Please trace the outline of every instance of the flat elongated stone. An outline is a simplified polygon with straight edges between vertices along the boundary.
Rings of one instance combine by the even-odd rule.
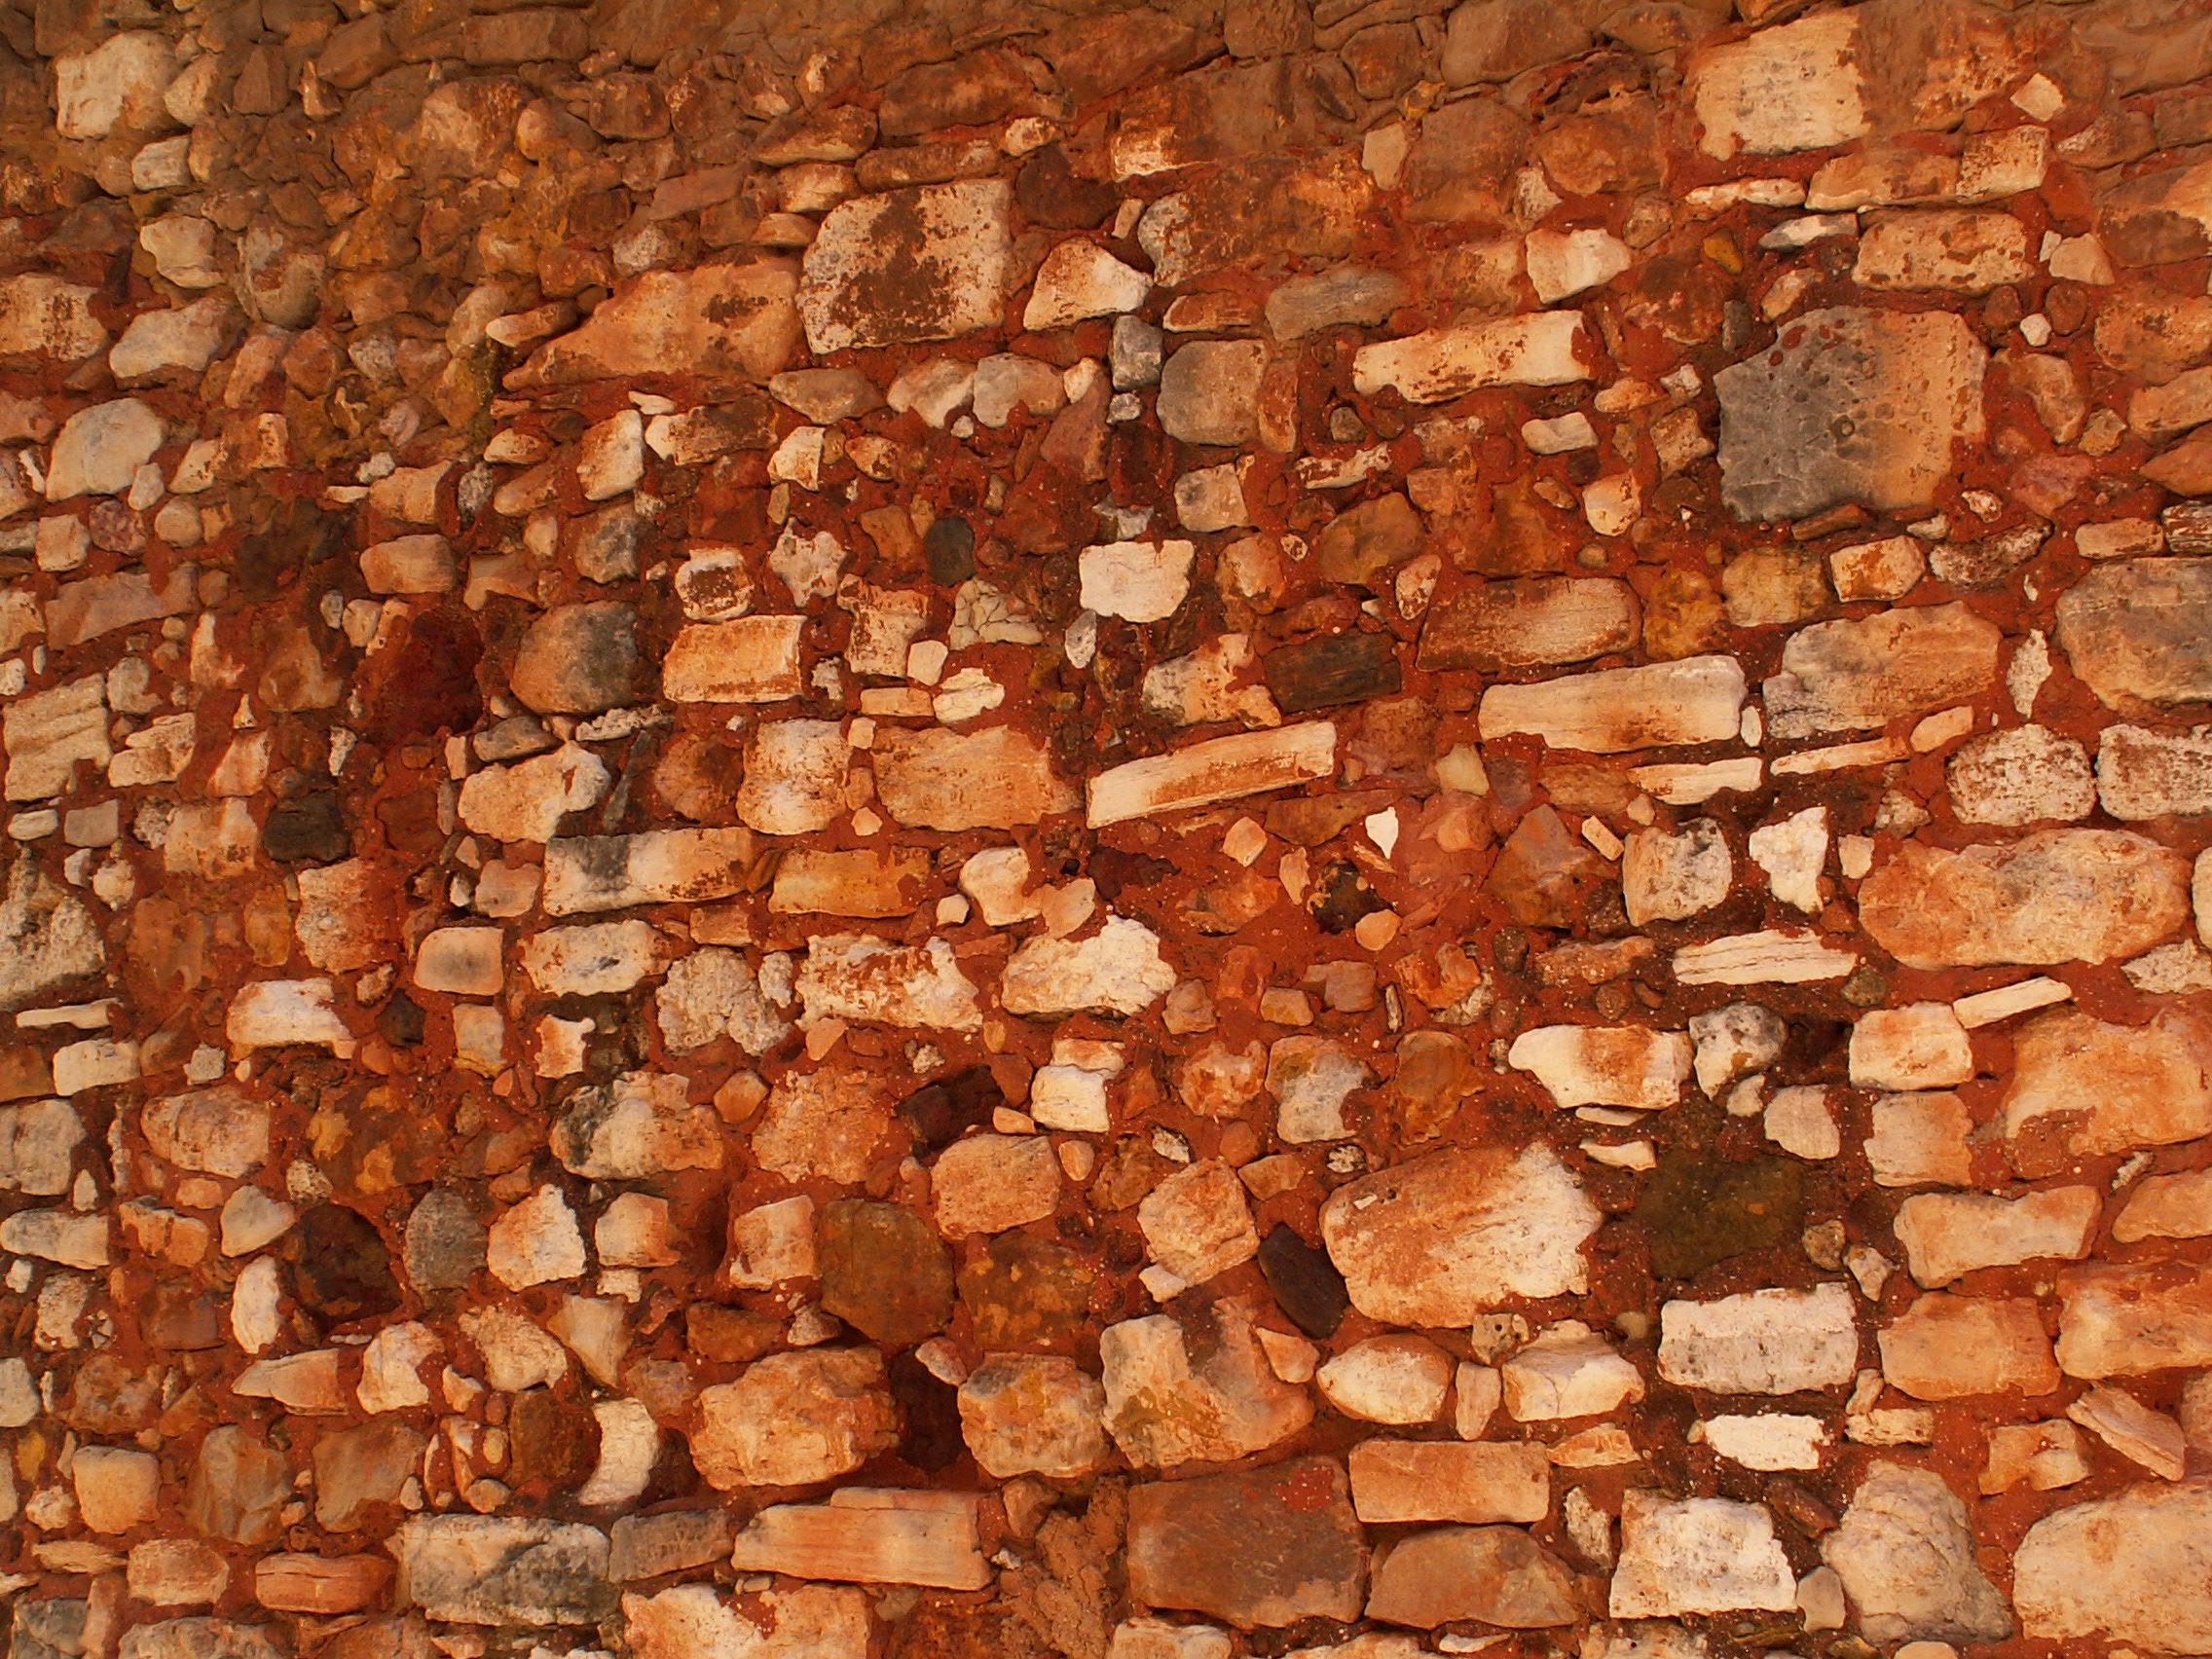
[[[1394,641],[1387,635],[1354,631],[1299,642],[1269,652],[1262,660],[1262,672],[1278,710],[1284,714],[1300,714],[1396,693],[1403,682]]]
[[[549,342],[507,380],[517,390],[569,385],[622,376],[657,374],[729,376],[763,382],[788,367],[801,340],[796,305],[799,272],[790,260],[768,259],[743,265],[715,263],[688,271],[647,270],[596,309],[581,326]]]
[[[546,845],[542,906],[553,916],[604,911],[652,903],[724,898],[745,888],[756,842],[751,830],[740,828],[648,830],[635,835],[583,837],[551,841]]]
[[[398,1595],[431,1618],[472,1625],[592,1624],[613,1612],[616,1594],[607,1578],[608,1541],[598,1529],[545,1520],[469,1515],[416,1516],[403,1524],[391,1541],[399,1566]]]
[[[1582,1293],[1588,1278],[1581,1246],[1598,1228],[1599,1211],[1556,1155],[1540,1144],[1516,1153],[1493,1147],[1435,1152],[1337,1189],[1321,1210],[1322,1235],[1331,1258],[1344,1274],[1353,1306],[1372,1318],[1414,1327],[1464,1325],[1507,1296],[1541,1297]]]
[[[945,339],[996,325],[1013,276],[1011,223],[1012,185],[1005,180],[981,179],[910,188],[855,199],[830,209],[807,251],[796,301],[809,347],[818,356],[849,348]]]
[[[1090,779],[1087,785],[1088,826],[1094,829],[1131,819],[1192,808],[1329,777],[1336,765],[1336,727],[1328,721],[1311,721],[1268,731],[1212,739],[1162,755],[1124,763]]]
[[[1669,1382],[1719,1392],[1782,1395],[1838,1386],[1851,1381],[1857,1368],[1859,1346],[1852,1296],[1845,1285],[1833,1281],[1806,1291],[1765,1289],[1705,1302],[1670,1300],[1661,1309],[1660,1375]]]
[[[1917,968],[2102,961],[2133,956],[2175,935],[2189,917],[2188,866],[2181,856],[2132,832],[2067,828],[2037,832],[2008,844],[1976,845],[1955,853],[1915,841],[1905,843],[1866,878],[1859,891],[1861,924],[1874,940],[1907,966]]]
[[[781,1572],[799,1577],[866,1583],[913,1584],[967,1591],[989,1585],[992,1570],[978,1549],[977,1494],[851,1487],[838,1490],[826,1503],[774,1505],[758,1512],[738,1536],[731,1559],[740,1571]]]
[[[2056,637],[2076,674],[2109,706],[2128,713],[2212,696],[2212,559],[2162,558],[2107,562],[2094,567],[2058,596]]]
[[[1369,1617],[1426,1630],[1460,1618],[1511,1629],[1540,1629],[1574,1623],[1582,1614],[1569,1568],[1526,1532],[1509,1526],[1448,1527],[1416,1533],[1399,1541],[1376,1570],[1366,1611]]]
[[[1469,1524],[1540,1522],[1549,1514],[1551,1501],[1550,1461],[1541,1446],[1526,1443],[1403,1441],[1378,1437],[1359,1442],[1349,1453],[1349,1467],[1353,1503],[1361,1521],[1371,1523],[1440,1521]]]
[[[900,946],[870,935],[824,935],[813,938],[795,986],[810,1019],[842,1019],[973,1031],[982,1025],[976,985],[961,973],[949,942],[936,938],[914,946]]]
[[[1612,651],[1634,648],[1640,633],[1641,607],[1627,583],[1608,577],[1549,576],[1484,583],[1455,595],[1431,609],[1422,629],[1417,662],[1421,669],[1494,672],[1503,667],[1579,662]]]
[[[2095,1188],[2075,1186],[2031,1193],[2013,1200],[1981,1194],[1921,1194],[1903,1200],[1894,1227],[1916,1283],[1937,1288],[1979,1269],[2046,1258],[2079,1259],[2087,1254],[2101,1207]]]
[[[1562,1109],[1597,1104],[1650,1110],[1676,1105],[1692,1064],[1693,1047],[1687,1034],[1632,1027],[1563,1025],[1538,1027],[1516,1038],[1508,1052],[1508,1063],[1534,1076]]]
[[[982,828],[1016,829],[1074,806],[1073,792],[1054,775],[1045,747],[1013,726],[999,726],[965,734],[942,727],[878,731],[872,753],[878,795],[886,812],[899,824],[953,831]]]
[[[1128,1496],[1127,1565],[1130,1594],[1152,1606],[1185,1608],[1219,1617],[1241,1629],[1279,1628],[1312,1616],[1347,1621],[1360,1616],[1367,1556],[1347,1496],[1345,1470],[1331,1458],[1306,1457],[1249,1471],[1134,1487]]]
[[[1723,499],[1739,519],[1793,519],[1855,500],[1884,511],[1909,511],[1930,506],[1937,484],[1951,471],[1950,447],[1953,438],[1976,439],[1984,429],[1980,389],[1987,356],[1961,317],[1948,312],[1900,313],[1831,307],[1787,322],[1779,345],[1714,375],[1721,410],[1719,450]]]
[[[1944,606],[1889,610],[1864,618],[1817,624],[1793,634],[1784,648],[1780,672],[1763,685],[1767,719],[1777,738],[1806,738],[1833,732],[1878,728],[1902,716],[1922,714],[1978,696],[1997,682],[2001,635],[1996,626],[1956,603]]]
[[[1551,747],[1609,755],[1654,747],[1725,741],[1735,738],[1746,687],[1742,665],[1735,657],[1714,655],[1638,667],[1605,670],[1525,684],[1493,684],[1483,694],[1478,720],[1485,740],[1517,734],[1538,735]]]
[[[1363,396],[1393,387],[1410,403],[1443,403],[1479,387],[1515,385],[1558,386],[1591,378],[1592,372],[1578,357],[1584,319],[1579,312],[1549,312],[1527,316],[1442,328],[1360,348],[1353,357],[1354,386]]]
[[[1883,1372],[1893,1385],[1919,1400],[1945,1400],[2015,1390],[2032,1395],[2050,1393],[2059,1385],[2059,1372],[2034,1300],[1964,1297],[1941,1292],[1923,1295],[1878,1334]]]

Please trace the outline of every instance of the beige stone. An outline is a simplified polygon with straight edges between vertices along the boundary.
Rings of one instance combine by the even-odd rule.
[[[2034,1300],[1980,1298],[1936,1292],[1922,1295],[1877,1334],[1884,1374],[1892,1384],[1916,1399],[1938,1401],[2016,1390],[2029,1395],[2047,1394],[2059,1386],[2059,1372]]]
[[[750,1366],[737,1381],[701,1389],[689,1448],[702,1478],[719,1492],[750,1486],[797,1486],[834,1478],[859,1468],[868,1457],[898,1443],[897,1412],[885,1387],[882,1356],[873,1348],[821,1348],[770,1355]]]
[[[956,1142],[940,1155],[931,1175],[939,1228],[950,1238],[996,1233],[1043,1219],[1057,1209],[1061,1195],[1061,1169],[1050,1140],[1045,1137],[982,1133]]]

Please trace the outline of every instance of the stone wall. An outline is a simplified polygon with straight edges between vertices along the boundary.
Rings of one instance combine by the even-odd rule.
[[[2212,11],[2200,3],[1379,0],[508,7],[496,0],[12,0],[0,13],[0,1606],[18,1658],[1405,1659],[1433,1652],[1669,1659],[2212,1650]]]

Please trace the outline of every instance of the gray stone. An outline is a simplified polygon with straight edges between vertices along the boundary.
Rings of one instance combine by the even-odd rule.
[[[627,704],[639,694],[641,662],[634,610],[622,603],[605,601],[559,607],[535,622],[525,635],[508,683],[517,698],[537,713],[596,713]]]
[[[463,1288],[486,1262],[488,1231],[460,1194],[446,1189],[433,1189],[416,1206],[407,1223],[404,1244],[404,1266],[406,1276],[420,1294]]]
[[[2212,559],[2163,558],[2109,562],[2093,568],[2058,598],[2056,637],[2076,674],[2110,707],[2131,713],[2161,705],[2212,697]]]
[[[44,874],[28,852],[18,857],[10,869],[5,897],[0,899],[0,1011],[16,1011],[77,979],[101,973],[106,961],[99,926],[85,903]]]
[[[597,1623],[614,1612],[617,1596],[608,1576],[609,1549],[608,1535],[594,1528],[546,1520],[472,1515],[413,1517],[395,1532],[389,1546],[399,1562],[399,1596],[433,1619],[475,1625],[565,1625]]]
[[[1946,312],[1900,313],[1833,308],[1806,313],[1786,325],[1783,343],[1714,376],[1721,411],[1719,453],[1723,499],[1740,520],[1802,518],[1849,500],[1886,511],[1915,511],[1932,505],[1936,485],[1951,472],[1951,442],[1982,433],[1981,383],[1987,355],[1960,316]]]

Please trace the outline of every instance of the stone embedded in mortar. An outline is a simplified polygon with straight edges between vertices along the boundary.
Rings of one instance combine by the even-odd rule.
[[[979,179],[897,190],[841,203],[825,218],[806,253],[796,301],[809,348],[819,355],[850,348],[954,338],[977,329],[995,327],[1012,278],[1011,186],[1003,180]]]
[[[1788,321],[1776,347],[1714,375],[1721,414],[1719,452],[1723,499],[1740,520],[1803,518],[1850,500],[1883,511],[1914,511],[1932,506],[1936,486],[1950,471],[1953,439],[1977,439],[1984,429],[1980,390],[1986,355],[1961,317],[1945,312],[1878,312],[1840,306],[1804,313]]]

